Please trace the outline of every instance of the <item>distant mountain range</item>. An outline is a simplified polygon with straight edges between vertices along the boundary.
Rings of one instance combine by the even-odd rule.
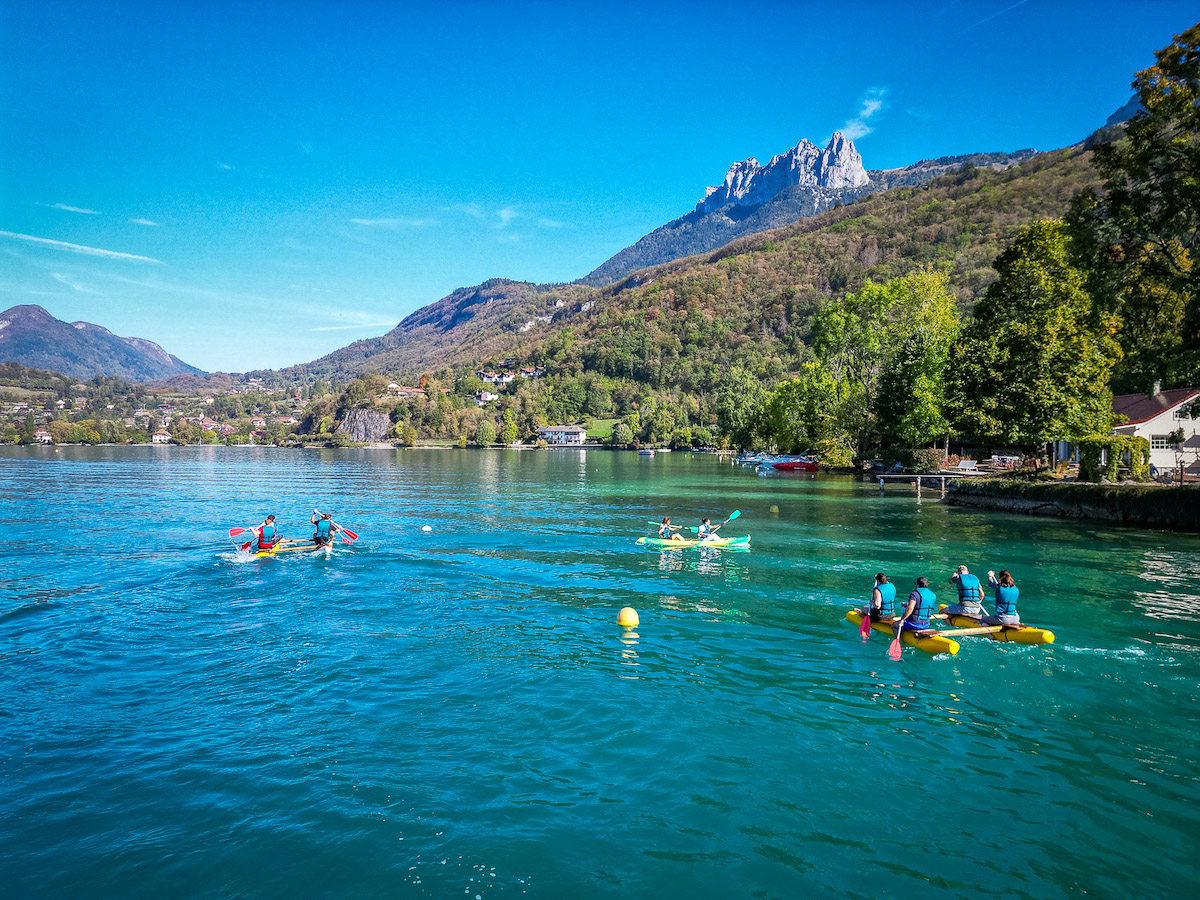
[[[796,222],[876,192],[903,185],[916,185],[964,166],[1002,170],[1035,156],[1036,150],[1028,149],[1007,153],[983,153],[924,160],[903,168],[867,171],[854,143],[836,131],[823,151],[806,139],[761,167],[754,158],[732,164],[722,185],[709,187],[693,211],[655,229],[581,279],[582,284],[601,285],[615,282],[636,270],[716,249],[737,238]]]
[[[70,323],[59,320],[38,305],[17,305],[0,314],[0,362],[15,362],[25,366],[52,370],[81,379],[87,379],[101,374],[118,376],[134,382],[154,381],[182,374],[206,374],[201,370],[187,364],[152,341],[135,337],[121,337],[98,325],[81,321]]]

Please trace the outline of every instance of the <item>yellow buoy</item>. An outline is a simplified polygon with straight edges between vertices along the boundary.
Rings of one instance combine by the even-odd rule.
[[[617,617],[617,622],[621,627],[630,628],[639,626],[639,617],[637,611],[630,607],[625,607],[620,610]]]
[[[772,505],[770,508],[770,513],[778,515],[777,514],[779,513],[779,509],[777,505]]]

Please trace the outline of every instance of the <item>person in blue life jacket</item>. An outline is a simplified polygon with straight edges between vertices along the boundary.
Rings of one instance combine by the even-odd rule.
[[[936,595],[929,587],[928,577],[919,577],[915,583],[915,588],[907,599],[901,619],[897,627],[920,632],[931,631],[930,618],[936,611]]]
[[[671,524],[670,516],[664,516],[661,524],[658,529],[658,534],[661,539],[680,540],[684,540],[683,536],[677,533],[682,527]]]
[[[271,549],[280,541],[280,536],[275,524],[275,514],[269,514],[264,521],[255,531],[257,538],[257,551],[266,551]]]
[[[698,528],[698,539],[702,541],[715,536],[717,531],[722,525],[711,526],[710,518],[704,517]]]
[[[988,572],[988,584],[995,592],[994,614],[983,617],[982,622],[986,625],[1003,625],[1018,628],[1022,627],[1016,608],[1019,591],[1014,580],[1008,570],[1001,570],[998,574],[993,571]]]
[[[310,520],[315,527],[315,531],[312,539],[317,546],[324,546],[330,544],[334,535],[338,533],[341,529],[332,522],[331,513],[326,513],[319,516],[315,511]]]
[[[890,618],[894,617],[896,590],[895,585],[889,582],[888,576],[881,572],[876,575],[867,612],[871,622],[877,622],[884,618]]]
[[[970,574],[965,565],[960,565],[955,573],[947,581],[958,589],[958,602],[949,606],[945,612],[949,615],[964,615],[977,618],[987,615],[987,611],[982,605],[984,593],[981,583],[977,576]]]

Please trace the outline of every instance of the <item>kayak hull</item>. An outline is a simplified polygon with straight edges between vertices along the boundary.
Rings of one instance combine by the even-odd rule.
[[[699,547],[723,547],[731,549],[748,549],[750,541],[750,536],[728,538],[714,538],[701,541],[696,539],[682,539],[678,540],[649,537],[639,538],[636,543],[640,545],[666,549],[687,549]]]
[[[1018,628],[1003,626],[1001,630],[985,635],[993,640],[1028,645],[1043,645],[1055,642],[1055,636],[1053,632],[1046,629],[1029,626]],[[948,615],[947,619],[948,623],[957,627],[973,627],[981,625],[981,620],[973,617],[962,615]]]
[[[269,550],[261,550],[254,553],[254,558],[265,558],[290,553],[310,553],[322,551],[331,553],[333,549],[332,543],[324,545],[316,545],[307,543],[295,545],[279,545]]]
[[[901,642],[931,655],[947,654],[956,655],[960,648],[959,643],[951,638],[939,635],[921,635],[906,629],[901,631]],[[886,634],[890,637],[895,637],[894,619],[886,619],[870,624],[873,630]],[[846,613],[846,619],[856,625],[861,625],[863,618],[863,612],[858,609],[852,609]]]

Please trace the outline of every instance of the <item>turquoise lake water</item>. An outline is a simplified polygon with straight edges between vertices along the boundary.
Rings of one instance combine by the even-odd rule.
[[[0,496],[11,537],[0,547],[0,887],[6,897],[981,897],[1191,897],[1200,878],[1200,552],[1200,537],[947,507],[833,476],[759,476],[711,456],[565,451],[348,451],[138,447],[0,449]],[[960,561],[977,572],[1008,567],[1020,584],[1022,618],[1056,632],[1057,644],[1032,648],[965,637],[958,657],[933,657],[909,648],[893,663],[882,634],[864,644],[844,616],[882,568],[906,591],[922,573],[946,599],[946,578]],[[307,537],[312,507],[328,508],[361,539],[329,556],[248,560],[234,553],[226,533],[275,512],[287,536]],[[647,550],[633,544],[663,512],[689,524],[743,510],[725,531],[754,537],[748,552]],[[636,633],[614,625],[621,606],[640,611]]]

